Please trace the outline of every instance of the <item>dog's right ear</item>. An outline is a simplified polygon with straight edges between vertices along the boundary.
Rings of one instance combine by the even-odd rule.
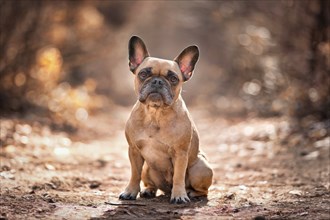
[[[129,48],[129,66],[130,70],[134,73],[135,69],[140,65],[145,58],[149,56],[149,54],[145,45],[141,38],[140,38],[136,36],[132,36],[130,40],[129,41],[128,50]]]

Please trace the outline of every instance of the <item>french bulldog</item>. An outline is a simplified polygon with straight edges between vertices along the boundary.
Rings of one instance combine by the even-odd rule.
[[[126,189],[120,194],[119,199],[124,200],[135,200],[139,193],[142,198],[155,198],[158,188],[166,194],[171,194],[170,203],[178,204],[190,202],[190,198],[203,196],[207,196],[209,188],[212,182],[213,172],[204,155],[199,148],[199,136],[195,125],[181,96],[182,85],[192,77],[193,71],[199,56],[199,50],[197,46],[190,46],[184,49],[173,61],[151,57],[142,39],[133,35],[129,41],[129,67],[135,78],[135,91],[138,99],[126,124],[125,133],[129,148],[128,153],[131,166],[131,177]],[[142,179],[145,187],[140,193],[140,183]]]

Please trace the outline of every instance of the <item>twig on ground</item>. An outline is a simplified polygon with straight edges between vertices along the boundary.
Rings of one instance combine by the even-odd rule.
[[[105,204],[119,206],[146,206],[146,204],[134,203],[121,203],[109,202],[105,202]]]

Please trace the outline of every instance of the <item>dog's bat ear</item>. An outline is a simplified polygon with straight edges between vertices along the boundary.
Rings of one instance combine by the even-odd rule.
[[[135,69],[140,65],[145,58],[149,56],[149,54],[145,45],[142,39],[136,36],[132,36],[129,41],[128,49],[129,51],[129,66],[130,70],[134,73]]]
[[[190,79],[192,75],[195,65],[196,64],[199,57],[199,51],[198,47],[194,45],[195,46],[190,46],[184,49],[174,60],[176,62],[177,62],[183,75],[184,81],[186,81]]]

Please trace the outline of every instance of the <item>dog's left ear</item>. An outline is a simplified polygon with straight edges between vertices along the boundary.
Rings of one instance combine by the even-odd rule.
[[[199,57],[199,51],[198,47],[194,45],[195,46],[190,46],[184,49],[174,60],[176,62],[177,62],[183,75],[185,81],[189,80],[191,78],[195,65],[196,64]]]
[[[136,36],[132,36],[129,41],[128,50],[129,48],[129,66],[130,70],[134,73],[134,71],[142,62],[145,58],[149,56],[149,54],[145,45],[142,39]]]

